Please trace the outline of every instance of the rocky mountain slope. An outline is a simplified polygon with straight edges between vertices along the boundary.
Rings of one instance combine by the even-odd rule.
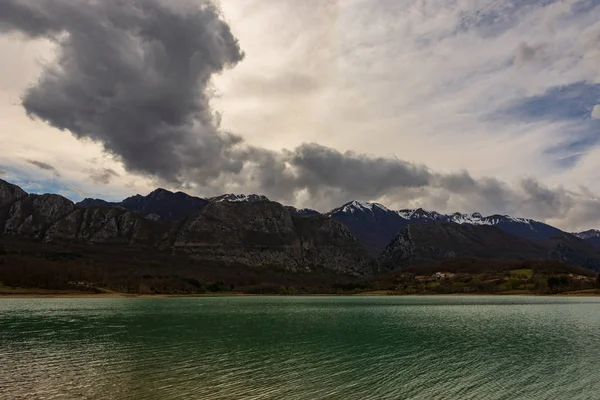
[[[589,230],[577,233],[573,233],[573,235],[591,244],[596,248],[600,248],[600,230],[590,229],[592,230]]]
[[[534,241],[546,241],[553,237],[563,235],[562,231],[549,225],[534,220],[503,215],[493,215],[485,217],[478,213],[468,214],[455,213],[446,214],[418,209],[391,210],[378,203],[352,201],[325,214],[344,224],[373,257],[379,257],[385,248],[401,229],[411,224],[439,222],[473,225],[494,226],[506,232]],[[156,221],[173,221],[188,217],[199,212],[206,204],[223,202],[238,203],[270,202],[266,196],[255,194],[227,194],[206,199],[187,195],[181,192],[174,193],[163,189],[157,189],[146,196],[136,195],[117,203],[112,203],[97,199],[86,199],[76,205],[82,207],[121,207],[138,213],[148,219]],[[297,209],[287,205],[288,211],[297,216],[316,216],[321,214],[313,209]],[[591,242],[600,239],[585,239]]]
[[[278,268],[297,271],[329,270],[337,273],[365,276],[372,275],[378,266],[360,244],[340,222],[322,215],[308,216],[298,216],[280,204],[266,200],[247,202],[215,201],[206,203],[196,214],[175,221],[156,221],[147,217],[160,211],[152,207],[159,203],[173,204],[171,200],[183,203],[200,204],[196,200],[182,197],[175,193],[160,190],[152,193],[144,199],[134,196],[140,213],[129,210],[122,206],[94,205],[78,206],[64,197],[50,194],[40,195],[28,194],[16,186],[0,180],[0,230],[3,235],[24,237],[48,243],[76,243],[150,246],[207,260],[216,260],[258,267]],[[163,214],[172,218],[174,214]]]
[[[467,214],[456,213],[450,214],[441,214],[434,211],[426,211],[422,209],[414,210],[401,210],[397,212],[410,222],[444,222],[455,223],[465,225],[481,225],[494,226],[504,231],[520,237],[535,241],[546,240],[562,232],[561,230],[541,222],[530,219],[522,218],[517,218],[506,215],[493,215],[485,217],[479,213]]]
[[[550,259],[564,262],[573,265],[582,266],[589,269],[600,271],[600,250],[591,243],[576,237],[570,234],[562,232],[561,234],[554,236],[546,241],[541,242],[548,250]]]
[[[327,269],[342,273],[349,273],[357,275],[372,274],[376,271],[377,265],[360,244],[341,223],[325,216],[297,216],[279,203],[261,201],[259,202],[211,202],[197,214],[187,219],[171,233],[170,238],[173,249],[178,252],[204,258],[217,259],[229,262],[236,262],[256,266],[282,266],[295,271],[309,271],[315,268]]]
[[[162,220],[172,221],[193,215],[201,210],[204,206],[210,202],[253,202],[270,201],[266,196],[254,194],[227,194],[206,199],[188,195],[182,192],[173,192],[160,188],[145,196],[139,194],[127,198],[119,202],[110,202],[100,199],[87,198],[76,204],[78,207],[121,207],[138,213],[148,219],[156,221]]]
[[[160,251],[201,260],[299,272],[322,271],[368,277],[383,268],[390,269],[441,259],[464,258],[523,260],[553,260],[593,269],[600,269],[600,250],[586,240],[595,238],[594,233],[587,233],[583,239],[536,221],[495,215],[487,217],[476,214],[441,214],[420,209],[393,211],[377,203],[350,202],[326,214],[307,209],[298,209],[273,202],[261,195],[226,195],[205,199],[159,189],[146,196],[136,195],[115,204],[96,199],[87,199],[77,205],[62,196],[50,194],[38,195],[28,194],[15,185],[0,180],[0,233],[5,236],[26,238],[45,243],[70,243],[116,245],[151,248]]]
[[[267,197],[263,195],[251,194],[248,195],[244,194],[235,194],[229,193],[231,194],[226,194],[210,198],[209,201],[214,202],[252,202],[271,201]]]
[[[433,222],[428,224],[411,224],[402,229],[399,233],[386,248],[380,257],[380,263],[386,269],[392,270],[410,265],[420,264],[438,260],[458,258],[472,258],[493,260],[553,260],[594,270],[600,270],[600,252],[588,243],[571,235],[564,233],[544,241],[533,241],[514,235],[494,226],[485,225],[462,224],[443,222]]]
[[[381,204],[353,201],[333,210],[329,213],[332,217],[343,223],[374,257],[378,257],[385,248],[401,229],[411,222],[401,216],[396,212],[388,209]]]
[[[136,244],[153,245],[159,240],[164,229],[159,225],[145,219],[137,213],[118,207],[78,207],[69,200],[61,196],[52,194],[36,195],[23,192],[20,196],[12,201],[7,197],[0,197],[0,201],[3,205],[0,209],[0,230],[3,235],[14,235],[48,242],[59,241],[79,241],[96,244],[100,243],[109,244]],[[0,180],[0,187],[6,187],[5,182]]]
[[[108,207],[121,207],[139,214],[151,220],[176,220],[190,215],[197,212],[208,203],[208,200],[188,195],[182,192],[173,192],[159,188],[145,196],[137,195],[127,198],[120,202],[109,202],[99,199],[92,199],[88,198],[76,204],[80,207],[95,207],[99,206]]]
[[[380,258],[382,265],[387,269],[392,270],[410,265],[450,258],[466,258],[524,260],[535,260],[545,258],[546,252],[543,247],[533,242],[505,232],[495,227],[484,225],[483,226],[442,222],[435,222],[428,224],[414,224],[406,226],[385,249]]]
[[[381,204],[353,201],[331,211],[330,214],[348,227],[354,236],[362,242],[372,255],[378,256],[396,235],[401,230],[408,225],[430,223],[453,223],[463,225],[494,226],[508,233],[534,241],[545,241],[564,232],[556,228],[538,221],[522,218],[516,218],[504,215],[493,215],[485,217],[478,213],[468,214],[455,213],[451,214],[443,214],[433,211],[428,211],[421,209],[408,209],[396,211],[387,208]]]

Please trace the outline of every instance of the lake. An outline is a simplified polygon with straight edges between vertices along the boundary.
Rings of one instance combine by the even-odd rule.
[[[0,399],[397,399],[600,399],[600,298],[514,297],[438,297],[277,297],[37,299],[0,299]]]

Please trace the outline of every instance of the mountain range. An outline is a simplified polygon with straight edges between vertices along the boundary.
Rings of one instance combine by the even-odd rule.
[[[249,197],[243,201],[232,201],[221,197],[210,200],[201,199],[160,189],[147,196],[135,196],[117,204],[87,199],[77,205],[62,196],[51,194],[38,195],[25,193],[21,188],[0,180],[0,227],[4,236],[16,236],[47,243],[84,243],[98,245],[121,245],[154,247],[175,254],[184,254],[194,258],[216,260],[226,263],[237,263],[257,267],[275,266],[292,271],[310,271],[322,269],[353,275],[372,275],[378,267],[376,263],[342,224],[324,215],[300,216],[278,203],[262,198]]]
[[[99,199],[86,199],[76,204],[61,196],[52,194],[28,194],[16,185],[0,180],[0,231],[4,237],[16,237],[43,243],[105,245],[149,248],[175,255],[259,268],[273,268],[302,273],[320,271],[357,276],[369,276],[382,272],[442,259],[457,258],[471,258],[493,260],[553,260],[600,271],[599,231],[570,234],[539,221],[502,215],[483,216],[479,214],[446,214],[420,209],[390,210],[381,204],[353,201],[325,213],[282,205],[258,194],[242,195],[229,194],[205,199],[159,188],[146,196],[136,195],[119,202],[109,202]]]

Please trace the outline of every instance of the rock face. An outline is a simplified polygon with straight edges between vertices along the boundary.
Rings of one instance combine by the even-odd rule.
[[[72,243],[151,247],[204,260],[215,260],[261,268],[274,268],[300,272],[326,271],[368,277],[383,268],[392,269],[441,259],[464,258],[519,260],[555,260],[600,271],[600,251],[590,242],[541,223],[507,217],[454,214],[446,215],[418,210],[392,211],[378,204],[351,202],[327,214],[320,214],[311,210],[299,210],[270,201],[263,196],[224,196],[207,200],[159,189],[146,196],[134,196],[117,204],[89,199],[78,205],[61,196],[50,194],[38,195],[28,194],[18,187],[0,180],[0,234],[51,243]],[[510,229],[526,226],[529,232],[537,232],[534,238]],[[586,233],[586,239],[598,237],[594,234]],[[373,255],[380,254],[378,264]],[[387,246],[381,244],[389,238]]]
[[[285,207],[277,203],[268,201],[258,202],[213,202],[204,207],[200,213],[188,219],[172,236],[172,245],[176,251],[202,258],[210,258],[256,266],[281,266],[296,271],[311,271],[317,269],[331,270],[340,273],[358,275],[371,275],[377,268],[376,264],[359,243],[342,224],[325,216],[298,216]]]
[[[263,195],[251,194],[245,195],[247,194],[234,194],[226,194],[219,196],[210,198],[209,201],[214,202],[256,202],[271,201],[267,197]]]
[[[161,236],[161,230],[159,226],[143,218],[136,213],[118,208],[98,207],[91,207],[87,208],[78,208],[51,225],[44,235],[44,241],[79,241],[97,244],[128,244],[155,245]]]
[[[140,210],[140,213],[128,210],[123,205],[126,201],[116,206],[89,201],[82,206],[77,206],[64,197],[56,195],[29,195],[16,186],[0,181],[0,232],[4,235],[14,235],[46,242],[153,246],[202,259],[217,260],[257,267],[279,268],[301,272],[324,270],[359,276],[373,275],[378,266],[360,244],[341,223],[324,215],[304,216],[298,215],[280,204],[266,200],[254,201],[217,201],[209,203],[201,199],[181,196],[177,193],[159,190],[145,197],[132,197],[126,205]],[[176,215],[172,212],[165,214],[158,204],[185,204],[190,206],[183,213],[189,213],[192,207],[202,206],[194,215],[174,221],[163,221]],[[159,215],[158,221],[152,220],[151,215]]]
[[[307,208],[297,209],[296,207],[290,206],[285,206],[286,209],[290,211],[293,215],[300,216],[313,216],[320,215],[322,214],[317,211],[312,209]]]
[[[503,260],[553,260],[594,270],[600,270],[600,253],[591,244],[566,233],[560,236],[556,236],[546,241],[531,241],[506,232],[494,226],[447,223],[430,223],[428,224],[412,224],[404,228],[385,249],[380,258],[380,262],[383,267],[391,270],[411,265],[452,258],[470,258]]]
[[[27,193],[19,187],[0,179],[0,207],[4,207],[13,203],[22,198],[27,196]]]
[[[32,237],[41,238],[47,229],[54,223],[75,209],[74,203],[59,195],[47,194],[43,195],[29,195],[18,200],[10,206],[3,230],[3,234],[17,234]]]
[[[566,233],[562,233],[542,243],[548,250],[549,258],[553,260],[562,261],[572,265],[577,265],[600,272],[600,251],[592,242],[581,239]]]
[[[410,265],[428,262],[435,260],[454,258],[503,259],[512,260],[538,260],[547,258],[547,252],[544,247],[535,243],[510,234],[492,226],[463,225],[448,223],[431,223],[429,224],[416,224],[405,227],[386,248],[380,258],[382,265],[387,269],[391,270]]]
[[[105,201],[105,200],[93,198],[85,198],[85,199],[77,203],[76,202],[76,206],[81,207],[115,207],[120,205],[120,203],[110,202]]]
[[[15,186],[0,180],[0,230],[3,235],[15,235],[48,242],[75,242],[117,244],[138,244],[155,245],[160,238],[164,229],[159,225],[148,221],[138,214],[119,207],[76,207],[74,203],[62,196],[51,194],[38,195],[28,194]]]

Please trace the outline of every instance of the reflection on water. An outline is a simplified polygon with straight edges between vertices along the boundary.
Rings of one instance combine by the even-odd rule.
[[[402,399],[600,399],[600,298],[484,297],[249,297],[245,298],[110,299],[0,299],[0,399]]]

